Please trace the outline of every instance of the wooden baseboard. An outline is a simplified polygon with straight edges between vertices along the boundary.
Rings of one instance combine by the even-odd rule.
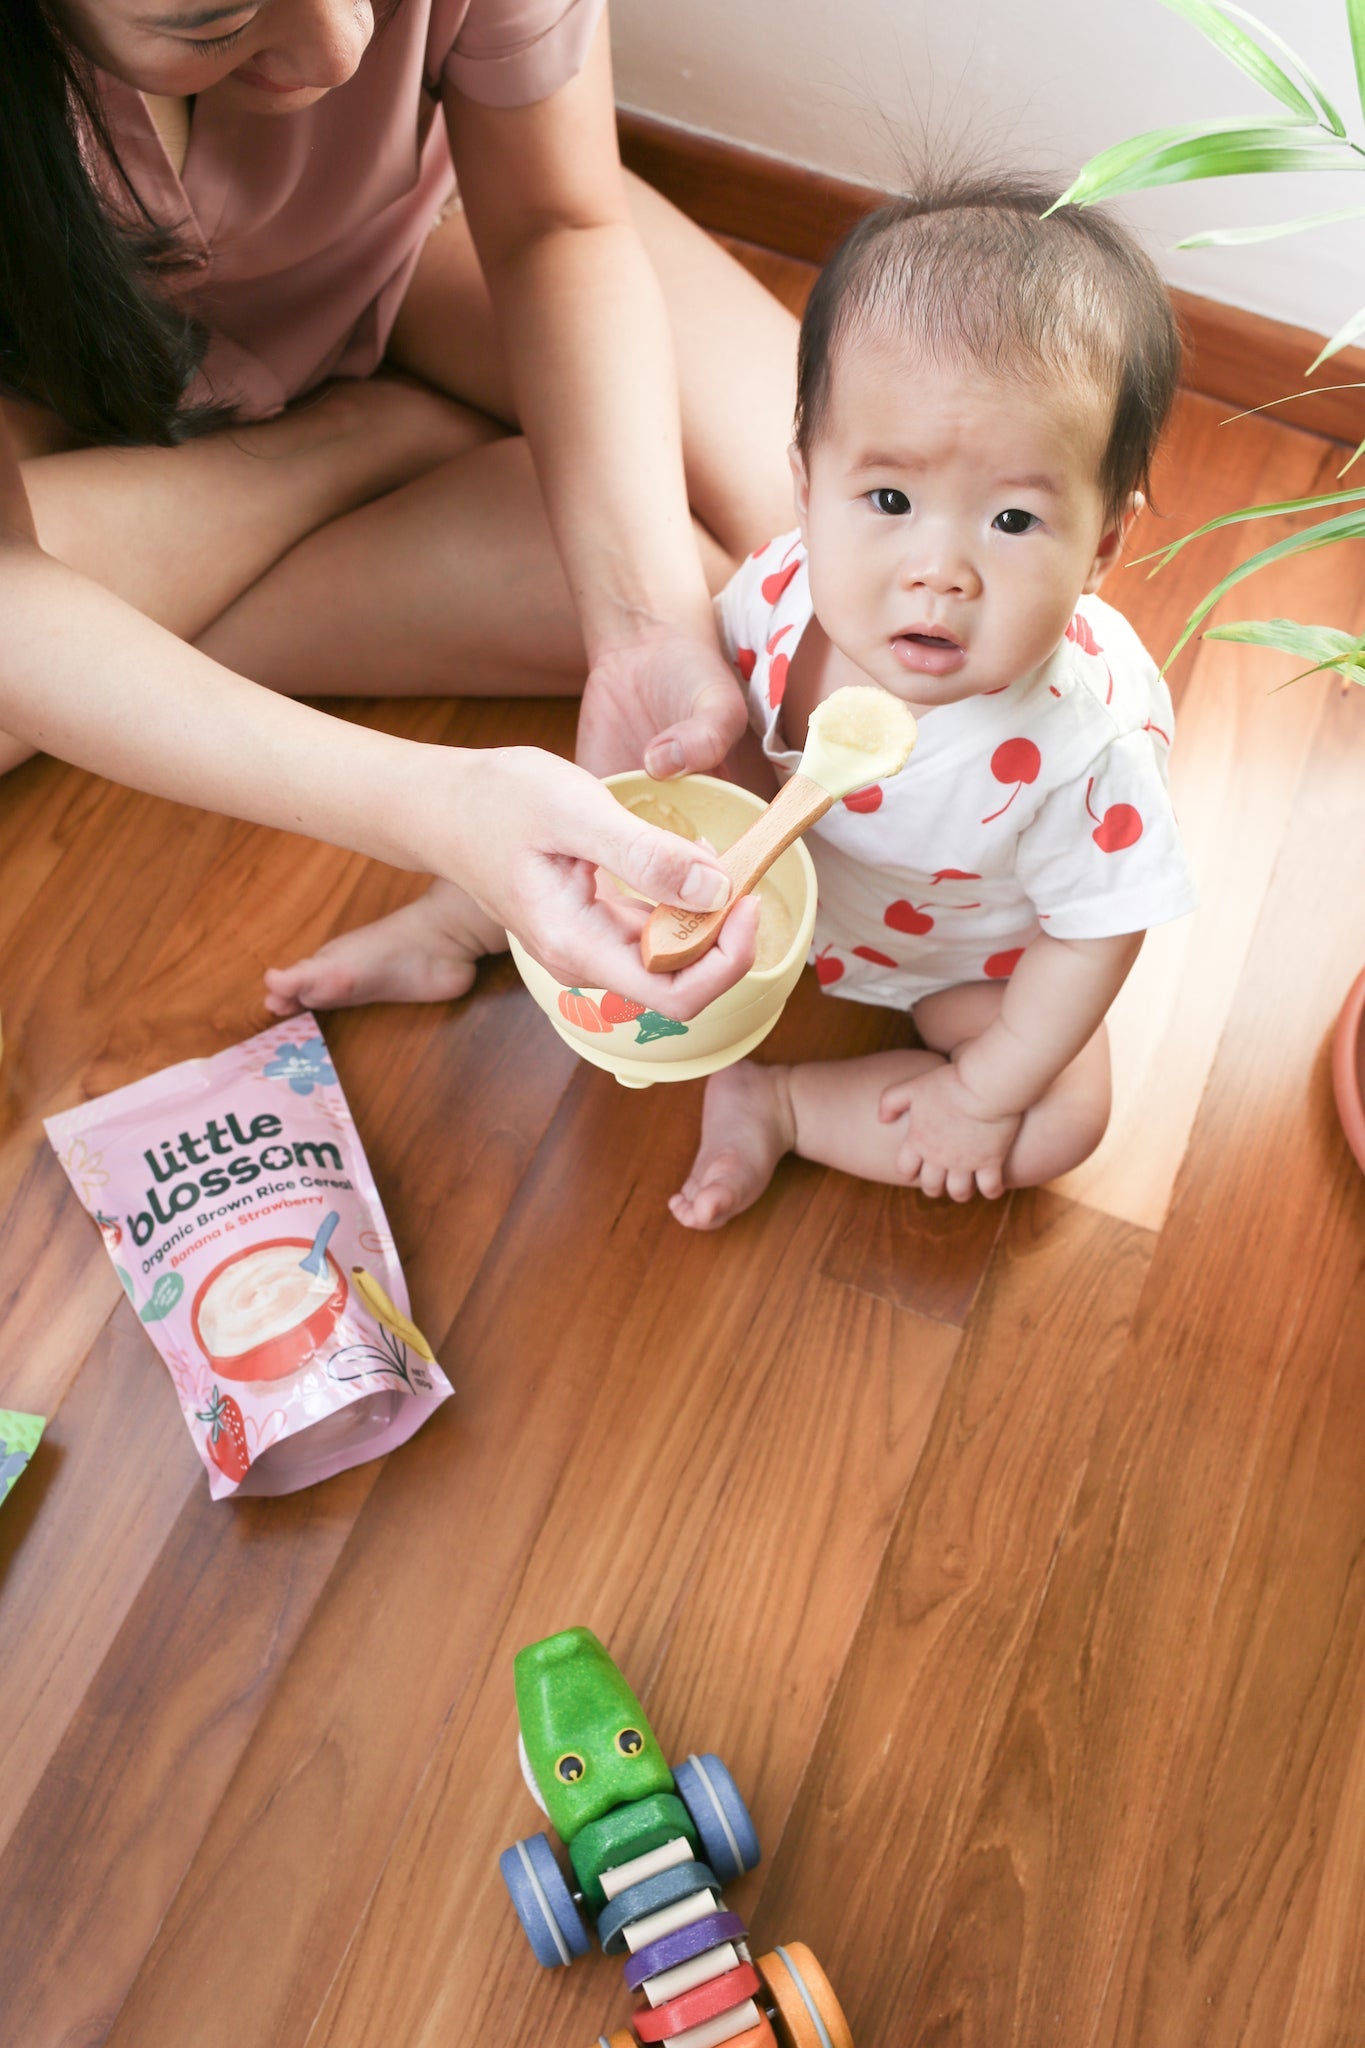
[[[822,263],[841,236],[886,196],[876,189],[842,180],[653,118],[622,111],[619,124],[623,161],[703,226],[814,265]],[[1186,385],[1239,409],[1258,407],[1305,388],[1305,372],[1325,339],[1307,330],[1182,291],[1172,292],[1186,341]],[[1355,445],[1365,437],[1365,389],[1318,390],[1276,410],[1281,421]],[[1365,349],[1347,349],[1324,365],[1318,379],[1331,385],[1365,382]]]

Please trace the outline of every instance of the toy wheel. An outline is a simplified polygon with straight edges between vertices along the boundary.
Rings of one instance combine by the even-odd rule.
[[[758,2024],[723,2043],[721,2048],[776,2048],[776,2038],[766,2017],[760,2017]]]
[[[717,1894],[720,1889],[719,1881],[707,1865],[693,1860],[662,1871],[634,1885],[610,1901],[597,1920],[597,1932],[604,1954],[620,1954],[627,1946],[626,1931],[632,1924],[668,1907],[702,1892]]]
[[[808,1947],[798,1941],[759,1958],[756,1966],[775,2007],[776,2032],[783,2048],[854,2048],[846,2018],[824,1972]]]
[[[499,1867],[524,1931],[538,1962],[545,1967],[568,1966],[575,1956],[586,1954],[589,1946],[587,1931],[544,1833],[519,1842],[502,1853]]]
[[[702,1852],[724,1886],[758,1865],[762,1853],[757,1834],[743,1799],[727,1767],[717,1755],[691,1755],[674,1770],[675,1785],[701,1842]]]

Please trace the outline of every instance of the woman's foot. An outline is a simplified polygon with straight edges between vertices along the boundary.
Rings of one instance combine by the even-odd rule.
[[[684,1226],[696,1229],[715,1229],[753,1204],[766,1189],[781,1158],[795,1146],[796,1134],[786,1067],[743,1062],[714,1073],[706,1085],[700,1146],[687,1182],[669,1202],[670,1212]]]
[[[422,897],[389,915],[331,939],[314,954],[286,968],[266,970],[266,1008],[284,1018],[305,1010],[387,1001],[453,1001],[471,987],[479,957],[506,949],[505,932],[456,884],[436,880]]]

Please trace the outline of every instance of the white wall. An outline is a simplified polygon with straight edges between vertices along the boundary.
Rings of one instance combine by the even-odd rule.
[[[1067,178],[1095,151],[1142,130],[1217,115],[1257,114],[1276,105],[1210,47],[1193,27],[1152,0],[612,0],[618,99],[623,105],[849,178],[895,187],[903,143],[979,141],[996,161]],[[1299,217],[1365,202],[1365,156],[1360,171],[1213,181],[1138,195],[1122,203],[1173,284],[1328,334],[1365,302],[1365,219],[1251,247],[1180,252],[1170,245],[1200,229]],[[1358,142],[1365,133],[1354,84],[1343,0],[1252,0],[1252,5],[1314,69]]]

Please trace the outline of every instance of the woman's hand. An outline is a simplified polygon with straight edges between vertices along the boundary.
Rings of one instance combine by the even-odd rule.
[[[1003,1168],[1022,1121],[1022,1114],[996,1112],[972,1092],[953,1063],[948,1062],[883,1091],[879,1106],[879,1119],[886,1124],[904,1118],[904,1138],[895,1163],[907,1186],[917,1186],[928,1197],[947,1195],[956,1202],[968,1201],[976,1191],[991,1199],[1004,1193]]]
[[[715,771],[747,727],[747,710],[740,684],[714,643],[676,629],[660,629],[649,636],[599,654],[588,677],[579,718],[577,759],[597,776],[642,766],[657,779]]]
[[[643,966],[638,943],[649,905],[596,889],[599,867],[647,899],[702,910],[726,901],[731,885],[713,853],[635,818],[586,771],[532,748],[515,748],[466,753],[440,749],[436,759],[457,762],[455,846],[445,874],[461,884],[563,984],[607,988],[682,1021],[695,1015],[752,967],[758,914],[756,898],[742,898],[727,918],[715,946],[692,966],[674,974],[652,974]]]

